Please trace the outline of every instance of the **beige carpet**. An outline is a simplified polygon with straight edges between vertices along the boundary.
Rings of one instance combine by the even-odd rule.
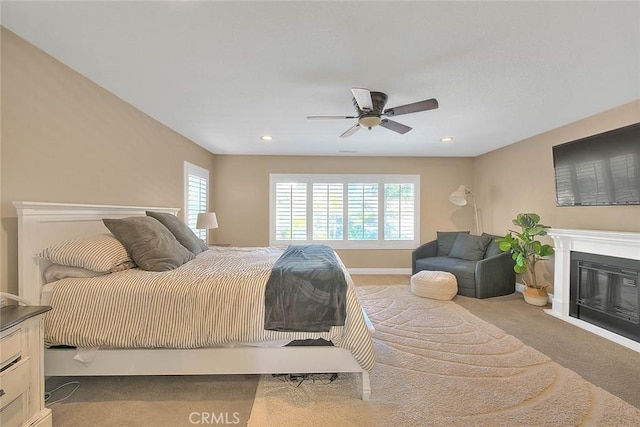
[[[81,386],[70,395],[76,384],[65,386],[51,395],[49,403],[60,399],[66,399],[52,405],[53,427],[165,427],[226,424],[243,426],[247,424],[259,376],[253,375],[221,375],[217,376],[125,376],[103,377],[56,377],[46,380],[46,390],[51,391],[64,384],[77,381]]]
[[[407,286],[367,286],[358,288],[359,297],[376,327],[375,340],[378,362],[371,375],[372,397],[370,402],[358,400],[358,377],[343,374],[330,385],[321,377],[317,381],[305,380],[299,385],[266,376],[261,378],[249,422],[249,426],[423,426],[427,425],[538,426],[576,426],[580,425],[637,426],[640,419],[640,410],[588,382],[573,372],[557,364],[544,355],[494,326],[478,318],[457,304],[420,298],[411,294]]]

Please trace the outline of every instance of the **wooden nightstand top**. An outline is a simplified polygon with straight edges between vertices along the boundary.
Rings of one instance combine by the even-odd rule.
[[[52,308],[48,306],[27,306],[11,305],[0,308],[0,332],[10,328],[29,318],[45,313]]]

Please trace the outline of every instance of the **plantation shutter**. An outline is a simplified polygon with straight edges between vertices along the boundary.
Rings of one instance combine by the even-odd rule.
[[[348,191],[347,200],[348,198],[348,240],[378,240],[378,183],[350,183],[347,185]]]
[[[391,184],[384,184],[384,240],[414,240],[415,208],[415,196],[414,185],[409,183],[395,183]]]
[[[208,208],[208,170],[199,167],[185,162],[185,216],[186,222],[190,229],[200,238],[206,241],[207,235],[207,230],[196,228],[198,213],[207,212]]]
[[[305,183],[288,183],[282,182],[276,184],[275,191],[276,202],[275,217],[275,229],[278,240],[307,240],[307,191]]]
[[[313,240],[343,240],[343,189],[344,185],[341,183],[313,183]]]

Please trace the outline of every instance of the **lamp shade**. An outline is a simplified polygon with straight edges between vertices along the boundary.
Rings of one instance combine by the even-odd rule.
[[[466,198],[467,196],[470,192],[465,185],[460,185],[458,189],[452,193],[449,197],[450,202],[458,206],[464,206],[468,203]]]
[[[218,224],[216,214],[213,212],[207,212],[203,213],[199,213],[197,218],[196,229],[213,229],[218,228]]]

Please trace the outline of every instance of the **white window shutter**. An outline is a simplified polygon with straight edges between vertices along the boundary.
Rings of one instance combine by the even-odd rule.
[[[324,243],[339,249],[407,249],[416,248],[420,244],[419,219],[419,175],[374,175],[370,174],[356,175],[326,174],[270,174],[270,245]]]
[[[313,183],[313,240],[343,240],[343,183]]]
[[[276,184],[275,195],[276,200],[275,219],[275,225],[276,235],[279,240],[307,240],[307,204],[306,183],[290,183],[282,182]]]
[[[197,221],[197,217],[199,213],[208,211],[208,189],[209,171],[192,164],[185,162],[184,166],[185,172],[185,222],[194,233],[200,238],[206,241],[207,237],[207,230],[196,228]]]

